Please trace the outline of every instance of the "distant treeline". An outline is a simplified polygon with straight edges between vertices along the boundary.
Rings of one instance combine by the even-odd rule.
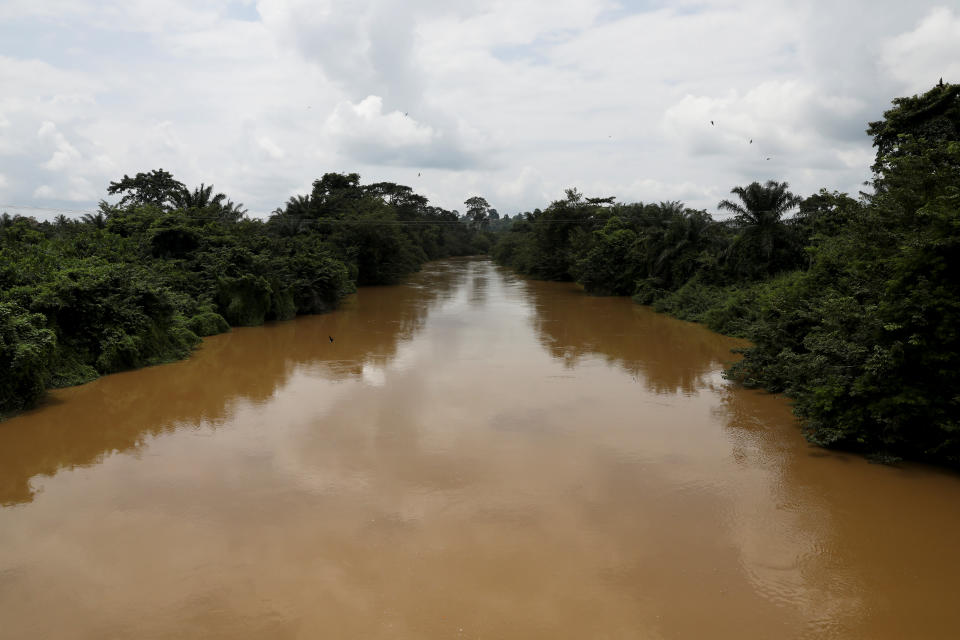
[[[104,374],[186,357],[202,337],[225,331],[231,326],[252,325],[330,310],[358,285],[395,283],[430,259],[487,252],[491,239],[485,223],[431,205],[408,187],[391,183],[361,184],[359,175],[329,173],[314,182],[311,194],[293,197],[265,221],[246,218],[244,209],[204,184],[192,191],[161,169],[111,182],[107,193],[120,196],[118,204],[101,203],[99,210],[75,221],[62,215],[42,223],[30,217],[0,215],[0,414],[8,414],[34,405],[47,388],[78,384]]]
[[[811,442],[867,452],[881,459],[912,458],[960,466],[960,85],[940,84],[924,95],[895,99],[893,108],[867,130],[877,148],[872,193],[855,197],[825,190],[804,199],[790,194],[787,183],[770,181],[732,189],[733,198],[717,206],[734,214],[722,221],[676,202],[615,204],[612,198],[586,198],[574,189],[544,210],[517,216],[492,249],[494,259],[525,274],[548,280],[575,280],[596,295],[625,295],[681,318],[701,322],[718,331],[748,338],[753,344],[726,375],[747,385],[788,394]]]

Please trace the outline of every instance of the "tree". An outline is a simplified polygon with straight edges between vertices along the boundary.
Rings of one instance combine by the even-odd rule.
[[[491,208],[488,202],[482,196],[474,196],[464,201],[466,208],[466,217],[475,228],[487,228],[490,218],[489,213]]]
[[[790,221],[800,237],[801,244],[807,246],[833,236],[840,232],[850,221],[851,217],[861,209],[862,204],[844,193],[822,189],[818,193],[803,199],[799,204],[799,211]]]
[[[734,187],[730,193],[737,195],[740,200],[740,204],[725,199],[718,204],[719,209],[734,212],[734,222],[740,227],[740,232],[731,249],[740,271],[752,272],[758,275],[766,275],[793,265],[779,264],[775,257],[775,249],[786,244],[789,231],[782,221],[783,215],[798,204],[802,199],[788,191],[789,183],[770,180],[763,185],[755,181],[746,187]],[[762,261],[756,262],[753,255],[758,255]]]
[[[46,325],[46,319],[42,314],[31,313],[14,303],[0,301],[0,374],[0,413],[23,409],[38,400],[44,391],[44,381],[56,343],[56,336]]]
[[[326,173],[319,179],[314,181],[309,199],[310,203],[310,217],[324,218],[328,217],[339,218],[355,210],[360,202],[367,194],[360,184],[360,175],[356,173],[345,174],[337,173]]]
[[[227,201],[220,206],[218,212],[218,217],[225,222],[236,222],[242,219],[248,212],[242,203],[235,203],[228,198]]]
[[[134,205],[146,205],[151,204],[169,210],[174,208],[187,190],[184,184],[174,179],[172,175],[161,168],[147,173],[138,173],[132,178],[125,174],[121,180],[110,183],[106,192],[111,195],[123,194],[118,204],[121,207]]]
[[[667,216],[678,216],[683,214],[686,210],[685,205],[680,201],[661,201],[658,206],[661,213]]]
[[[282,213],[287,216],[293,218],[305,218],[309,217],[311,205],[311,199],[309,195],[296,195],[289,198]]]
[[[204,209],[208,207],[219,207],[226,198],[226,195],[222,193],[213,194],[213,185],[206,185],[202,184],[192,191],[185,189],[174,194],[173,201],[177,208],[186,209]]]
[[[588,292],[601,295],[629,295],[634,293],[641,266],[636,256],[637,234],[616,215],[608,220],[603,228],[595,231],[591,240],[591,247],[580,260],[575,263],[571,270],[576,280],[583,285]]]
[[[664,289],[676,289],[689,280],[703,267],[700,261],[701,256],[711,249],[716,249],[717,234],[715,221],[704,211],[690,210],[673,206],[664,209],[661,202],[661,210],[670,213],[670,219],[661,237],[660,248],[652,264],[652,274]],[[670,205],[676,205],[681,203],[666,203]]]
[[[107,220],[104,214],[99,212],[95,214],[84,214],[81,218],[82,222],[92,226],[97,229],[104,229],[106,226]]]
[[[876,159],[871,169],[878,178],[889,169],[891,161],[904,154],[904,136],[923,139],[929,144],[960,140],[960,85],[942,82],[923,94],[893,99],[894,108],[884,112],[882,120],[869,123],[867,134],[873,137],[873,144],[877,149]]]
[[[212,185],[206,185],[202,184],[192,191],[185,189],[173,195],[173,201],[177,208],[203,212],[219,218],[224,221],[235,222],[247,214],[242,204],[236,204],[229,200],[225,194],[221,192],[214,193]]]
[[[64,215],[59,213],[53,220],[53,226],[55,230],[55,236],[63,238],[67,233],[74,222]]]
[[[766,284],[760,292],[754,320],[745,335],[753,342],[729,374],[745,383],[787,393],[794,402],[794,411],[804,420],[806,436],[816,444],[853,448],[868,452],[960,464],[960,389],[955,372],[960,369],[960,196],[960,143],[949,138],[949,125],[939,117],[951,110],[935,98],[944,94],[949,84],[917,97],[896,99],[886,121],[871,123],[871,131],[879,135],[874,194],[863,203],[824,191],[804,203],[804,217],[813,216],[814,241],[808,249],[813,261],[807,269]],[[897,130],[895,139],[884,136]]]

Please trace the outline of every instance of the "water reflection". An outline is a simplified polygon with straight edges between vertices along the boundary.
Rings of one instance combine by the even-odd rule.
[[[493,276],[489,269],[484,269],[481,273],[478,268],[476,275],[472,277],[469,295],[469,300],[472,306],[477,307],[483,307],[487,301],[487,289],[489,278]]]
[[[633,504],[672,522],[709,523],[716,542],[708,545],[697,529],[670,525],[662,538],[648,530],[633,534],[660,551],[657,562],[620,563],[610,567],[607,579],[624,589],[637,590],[638,598],[650,599],[649,586],[656,583],[659,597],[681,601],[697,593],[696,606],[711,613],[710,621],[685,609],[664,609],[661,620],[679,635],[700,636],[709,625],[711,637],[761,637],[773,629],[795,629],[799,635],[824,638],[949,637],[946,622],[955,593],[950,572],[940,571],[945,555],[960,561],[946,540],[960,538],[960,519],[950,505],[960,500],[960,482],[955,474],[914,465],[893,468],[870,465],[860,457],[815,448],[800,437],[800,428],[784,398],[723,382],[718,372],[735,357],[729,349],[744,344],[613,298],[593,298],[566,284],[528,282],[523,286],[536,314],[531,319],[543,347],[570,371],[581,371],[596,357],[631,374],[644,388],[658,394],[700,395],[710,399],[710,414],[723,428],[721,436],[702,429],[674,438],[651,429],[649,400],[637,408],[637,417],[649,431],[642,455],[621,457],[603,463],[608,480],[590,515],[599,521],[619,512],[624,492],[637,496]],[[667,512],[641,498],[657,488],[656,474],[668,474],[670,484],[683,490],[682,505]],[[684,431],[684,417],[663,417],[669,428]],[[721,593],[701,593],[703,584],[722,584]],[[682,414],[687,405],[672,403],[671,413]],[[730,465],[715,458],[726,448]],[[699,577],[677,579],[677,570]],[[657,468],[653,461],[668,462],[670,469]],[[637,462],[645,463],[645,474],[637,474]],[[695,549],[700,561],[689,564]]]
[[[648,389],[657,393],[673,394],[678,393],[691,394],[708,383],[720,367],[736,359],[729,349],[739,343],[709,331],[699,325],[681,322],[632,303],[624,298],[589,296],[573,285],[531,281],[525,289],[532,302],[536,312],[532,320],[541,343],[556,358],[573,368],[588,356],[598,356],[630,373]]]

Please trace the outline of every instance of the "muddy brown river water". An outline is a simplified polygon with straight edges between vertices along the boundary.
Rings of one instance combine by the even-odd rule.
[[[433,262],[403,286],[362,289],[335,313],[210,337],[188,361],[105,377],[88,385],[55,392],[45,406],[0,424],[0,638],[584,638],[959,638],[960,630],[960,476],[920,466],[886,467],[806,445],[783,398],[739,389],[719,374],[737,342],[620,299],[587,297],[575,285],[526,281],[482,258]]]

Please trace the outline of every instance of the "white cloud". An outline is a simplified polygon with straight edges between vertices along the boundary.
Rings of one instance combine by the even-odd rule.
[[[441,0],[263,0],[237,14],[235,1],[51,0],[43,3],[8,0],[0,10],[0,172],[9,179],[5,197],[36,206],[87,195],[91,206],[119,175],[163,167],[188,184],[211,183],[257,213],[265,214],[326,171],[358,171],[366,181],[389,180],[409,184],[442,206],[459,209],[467,196],[481,193],[504,214],[544,206],[569,187],[626,200],[686,199],[692,206],[713,208],[733,185],[771,178],[788,180],[800,194],[826,187],[855,192],[867,175],[872,151],[863,129],[889,106],[890,98],[960,76],[956,11],[938,7],[937,0],[791,3],[784,0],[708,0],[638,3],[603,0],[474,0],[452,3]]]
[[[33,197],[37,198],[46,199],[56,199],[57,195],[55,191],[51,186],[47,185],[41,185],[35,189],[33,193]]]
[[[505,180],[498,184],[494,194],[498,200],[504,202],[539,202],[543,203],[549,200],[553,194],[549,193],[545,186],[544,176],[535,168],[530,166],[523,166],[514,178]]]
[[[383,108],[383,98],[371,94],[356,104],[346,101],[339,103],[326,121],[325,132],[347,157],[361,163],[415,167],[458,167],[475,161],[469,154],[459,148],[457,136],[439,131],[429,125],[418,122],[412,115],[398,111],[385,112]]]
[[[78,176],[72,176],[67,179],[64,184],[57,186],[53,186],[44,184],[36,188],[33,193],[33,197],[47,200],[52,200],[74,202],[89,202],[95,200],[98,196],[98,190],[85,178]]]
[[[160,32],[171,29],[196,28],[217,22],[219,16],[229,4],[229,0],[206,0],[203,4],[189,0],[165,0],[161,3],[151,0],[94,0],[85,1],[63,0],[46,0],[39,2],[32,0],[6,0],[0,7],[0,19],[8,20],[30,18],[73,23],[88,28],[99,28],[106,26],[115,31],[150,32]]]
[[[292,48],[305,59],[319,65],[328,77],[346,90],[348,99],[358,99],[372,94],[385,95],[394,107],[404,103],[407,109],[417,104],[416,97],[420,88],[416,70],[411,57],[415,8],[402,3],[361,0],[260,0],[258,10],[266,26],[282,44]]]
[[[53,154],[48,161],[42,164],[44,168],[56,171],[69,168],[82,158],[80,152],[72,145],[67,140],[63,134],[59,132],[53,122],[45,121],[38,131],[37,136],[41,142],[54,146]]]
[[[865,166],[872,164],[874,160],[874,154],[871,149],[855,148],[848,150],[837,150],[836,154],[840,161],[848,168],[854,170],[858,170]]]
[[[708,154],[747,159],[790,153],[803,153],[818,145],[828,144],[833,135],[832,120],[846,121],[863,113],[864,104],[854,97],[830,96],[814,85],[790,80],[765,82],[751,89],[741,96],[736,90],[719,97],[685,95],[680,101],[666,109],[664,116],[664,133],[684,144],[692,154]]]
[[[914,29],[887,40],[883,48],[883,62],[892,74],[903,83],[908,90],[918,92],[926,90],[942,76],[949,82],[956,82],[960,76],[960,17],[947,7],[938,7],[931,10],[917,25]]]
[[[345,102],[339,103],[328,119],[326,127],[332,138],[363,143],[371,142],[377,145],[392,149],[407,147],[426,146],[435,141],[439,135],[431,127],[419,123],[413,118],[399,111],[383,112],[383,99],[379,96],[371,95],[356,104]]]
[[[285,155],[283,149],[275,143],[272,139],[267,136],[260,136],[257,140],[257,144],[263,152],[267,154],[268,157],[275,160],[282,159]]]

